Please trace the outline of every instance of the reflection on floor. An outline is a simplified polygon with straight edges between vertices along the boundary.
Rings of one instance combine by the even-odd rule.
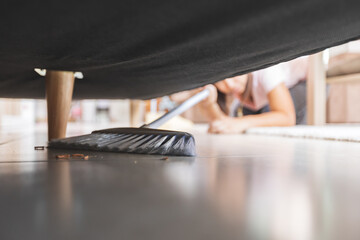
[[[357,209],[360,201],[360,148],[358,143],[354,143],[248,135],[208,135],[204,133],[195,133],[198,151],[198,157],[170,157],[165,161],[158,156],[89,152],[90,160],[56,160],[55,155],[65,153],[78,153],[77,151],[55,150],[34,151],[34,145],[46,145],[46,133],[42,127],[23,131],[16,129],[2,130],[0,137],[0,239],[226,239],[357,239],[360,234],[360,213]],[[76,134],[86,130],[76,128]]]

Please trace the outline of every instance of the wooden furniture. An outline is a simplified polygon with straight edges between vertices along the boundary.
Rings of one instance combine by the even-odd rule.
[[[66,135],[66,131],[68,118],[71,105],[74,84],[75,78],[73,72],[63,71],[47,71],[45,79],[46,83],[46,95],[48,115],[48,139],[64,138]]]
[[[308,75],[307,84],[307,125],[324,125],[326,122],[326,78],[325,67],[323,61],[323,53],[321,52],[310,56],[309,61]]]
[[[359,116],[360,107],[358,108],[356,104],[352,104],[352,109],[349,109],[349,102],[357,102],[357,96],[359,95],[360,85],[360,54],[347,53],[336,56],[330,59],[329,65],[327,71],[325,68],[323,58],[323,53],[319,53],[314,55],[310,56],[309,65],[309,69],[307,87],[307,104],[308,118],[307,120],[309,125],[324,125],[328,121],[332,123],[359,122],[360,116]],[[327,85],[331,86],[329,94],[327,94]],[[329,95],[328,101],[326,100],[328,95]],[[328,112],[330,108],[332,112]]]
[[[131,127],[138,127],[144,124],[145,118],[145,105],[144,101],[140,100],[131,100],[130,103],[130,123]]]
[[[349,74],[341,76],[338,76],[327,78],[327,84],[329,85],[329,89],[327,105],[327,123],[360,123],[360,105],[358,104],[360,100],[360,73],[354,74]]]

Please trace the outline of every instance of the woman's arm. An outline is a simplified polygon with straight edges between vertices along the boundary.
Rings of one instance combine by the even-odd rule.
[[[270,112],[254,115],[245,116],[240,118],[223,117],[215,121],[210,124],[209,132],[218,133],[243,133],[247,129],[252,127],[269,126],[291,126],[296,124],[296,118],[294,106],[290,93],[286,86],[282,82],[272,90],[267,95],[270,107]]]

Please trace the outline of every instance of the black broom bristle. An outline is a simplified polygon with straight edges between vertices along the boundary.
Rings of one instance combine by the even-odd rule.
[[[191,134],[184,132],[159,130],[147,128],[114,128],[112,129],[107,129],[95,131],[90,134],[86,135],[60,139],[51,140],[48,145],[49,148],[60,148],[90,150],[115,152],[149,154],[184,156],[196,156],[194,137]]]

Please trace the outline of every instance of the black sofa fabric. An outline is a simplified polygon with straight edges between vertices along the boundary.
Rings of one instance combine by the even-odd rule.
[[[76,81],[73,98],[150,98],[197,87],[223,79],[227,77],[248,72],[349,41],[360,38],[360,0],[186,0],[104,0],[100,1],[82,0],[72,1],[64,0],[16,1],[4,0],[0,4],[0,97],[44,98],[45,92],[44,78],[33,71],[34,67],[57,70],[82,71],[85,77]]]

